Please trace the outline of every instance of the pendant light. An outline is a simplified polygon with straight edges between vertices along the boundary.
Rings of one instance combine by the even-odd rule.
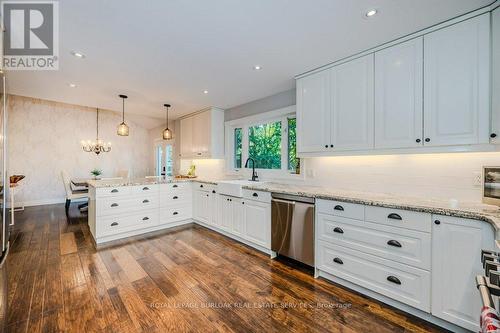
[[[122,98],[122,123],[118,126],[117,130],[117,134],[120,136],[128,136],[129,134],[129,129],[128,125],[124,122],[124,107],[125,99],[127,99],[129,97],[125,95],[120,94],[119,97]]]
[[[97,116],[96,123],[96,140],[92,142],[91,140],[83,141],[81,142],[82,146],[82,149],[86,152],[92,152],[98,155],[102,152],[110,152],[111,150],[111,144],[110,142],[106,144],[99,137],[99,110],[97,107],[96,118]]]
[[[171,131],[168,126],[168,111],[171,106],[170,104],[164,104],[164,105],[166,108],[166,127],[163,132],[163,139],[166,140],[171,140],[173,136]]]

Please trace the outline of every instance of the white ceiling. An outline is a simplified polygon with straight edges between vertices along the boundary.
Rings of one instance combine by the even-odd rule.
[[[117,95],[123,93],[130,95],[126,105],[126,113],[162,118],[164,114],[162,106],[166,101],[172,104],[172,119],[208,106],[228,108],[293,88],[295,75],[489,4],[491,0],[240,0],[60,0],[60,67],[59,71],[13,72],[8,73],[10,93],[88,106],[92,106],[121,111],[121,101]],[[376,16],[367,19],[362,15],[371,7],[380,10]],[[85,53],[86,59],[77,59],[69,53],[74,50]],[[264,68],[260,71],[252,70],[257,63]],[[76,83],[78,88],[69,88],[68,83]],[[210,94],[202,94],[206,88]]]

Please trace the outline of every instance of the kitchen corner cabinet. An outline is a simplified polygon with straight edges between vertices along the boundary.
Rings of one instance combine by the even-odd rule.
[[[423,111],[423,37],[419,37],[375,53],[375,148],[389,148],[418,147],[423,145],[422,131]]]
[[[424,140],[426,145],[436,146],[441,145],[472,144],[488,143],[489,139],[490,79],[490,17],[488,13],[442,29],[424,36],[424,108],[425,112],[424,123]]]
[[[500,7],[497,7],[492,13],[492,64],[493,68],[492,73],[492,91],[491,89],[492,97],[492,120],[490,137],[491,143],[497,144],[500,143]]]
[[[432,315],[473,331],[479,331],[478,321],[482,304],[475,283],[475,275],[485,274],[481,264],[480,249],[495,250],[494,234],[491,225],[480,221],[455,218],[447,216],[433,215],[432,238]]]
[[[180,120],[180,156],[185,159],[204,158],[202,159],[210,158],[217,159],[224,158],[224,110],[216,108],[208,108]]]

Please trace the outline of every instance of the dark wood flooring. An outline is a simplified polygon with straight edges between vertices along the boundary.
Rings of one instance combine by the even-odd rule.
[[[138,237],[96,250],[92,243],[84,215],[80,217],[76,207],[71,207],[71,221],[66,220],[63,204],[28,208],[23,212],[17,213],[16,225],[12,233],[10,255],[8,259],[9,291],[8,332],[264,332],[439,332],[439,328],[380,303],[320,279],[316,280],[304,271],[295,269],[223,236],[196,225],[191,225],[158,234]]]

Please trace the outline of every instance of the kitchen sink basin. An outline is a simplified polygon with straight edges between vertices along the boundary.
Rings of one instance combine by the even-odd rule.
[[[227,180],[225,181],[219,181],[217,185],[217,192],[220,194],[232,196],[237,197],[242,197],[242,187],[247,185],[251,185],[260,183],[261,182],[257,182],[248,180]]]

